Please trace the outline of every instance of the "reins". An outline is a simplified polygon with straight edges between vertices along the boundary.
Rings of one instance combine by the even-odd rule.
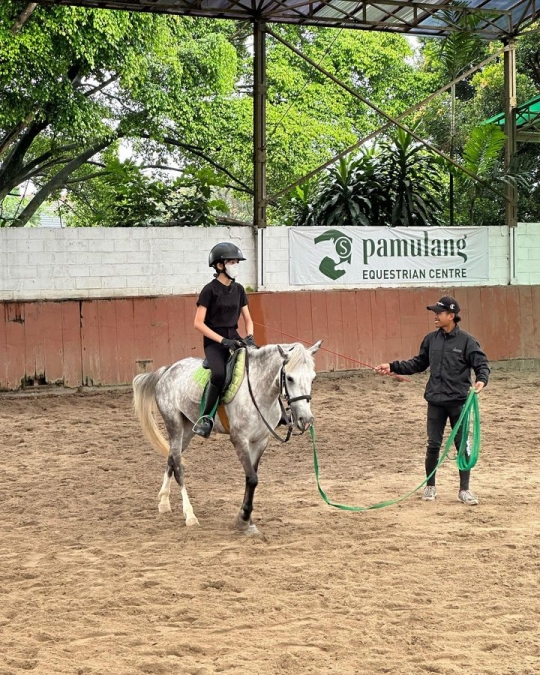
[[[376,367],[372,365],[346,355],[334,351],[320,345],[319,349],[338,357],[363,366],[372,370],[376,370]],[[274,330],[282,335],[293,339],[298,342],[308,344],[312,341],[310,340],[306,340],[285,332],[281,330],[270,328],[270,330]],[[409,382],[410,380],[403,376],[391,373],[388,375],[399,381]],[[266,329],[269,328],[264,324],[254,321],[254,324]]]

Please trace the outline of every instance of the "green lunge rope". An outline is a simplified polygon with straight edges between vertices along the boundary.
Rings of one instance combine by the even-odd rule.
[[[447,441],[443,451],[435,468],[420,485],[404,495],[396,499],[380,502],[366,507],[358,506],[350,506],[330,501],[320,484],[319,475],[319,465],[315,441],[315,432],[313,424],[310,429],[313,447],[314,467],[318,490],[324,501],[329,505],[338,509],[357,512],[378,509],[393,505],[408,498],[426,484],[430,477],[436,472],[447,456],[452,446],[455,437],[461,427],[463,427],[463,432],[459,450],[455,459],[460,470],[471,470],[475,465],[479,457],[481,443],[479,409],[477,391],[471,389],[460,416]],[[472,430],[471,434],[471,411],[473,419]]]
[[[466,402],[460,420],[462,419],[463,432],[459,450],[456,459],[457,465],[460,470],[467,471],[471,470],[477,463],[480,453],[481,444],[480,421],[478,397],[473,390]]]

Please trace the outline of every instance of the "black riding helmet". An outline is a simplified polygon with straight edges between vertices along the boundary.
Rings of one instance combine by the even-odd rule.
[[[223,242],[215,245],[211,250],[209,254],[209,266],[214,268],[217,263],[227,260],[246,260],[241,251],[235,244],[227,242]]]

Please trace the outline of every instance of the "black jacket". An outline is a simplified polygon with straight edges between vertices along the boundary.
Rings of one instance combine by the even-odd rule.
[[[436,404],[463,403],[466,399],[471,385],[471,368],[475,371],[476,381],[481,381],[487,386],[490,370],[487,358],[474,337],[463,331],[456,325],[455,329],[448,334],[441,329],[428,334],[423,340],[418,355],[409,360],[401,361],[395,361],[390,364],[390,370],[396,374],[407,375],[425,371],[429,367],[431,372],[426,388],[424,396],[428,402]]]

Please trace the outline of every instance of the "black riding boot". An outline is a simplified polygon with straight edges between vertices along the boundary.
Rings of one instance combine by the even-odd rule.
[[[202,415],[196,423],[193,428],[194,433],[208,439],[213,428],[214,420],[211,414],[220,396],[220,389],[210,382],[207,389],[204,410]]]

